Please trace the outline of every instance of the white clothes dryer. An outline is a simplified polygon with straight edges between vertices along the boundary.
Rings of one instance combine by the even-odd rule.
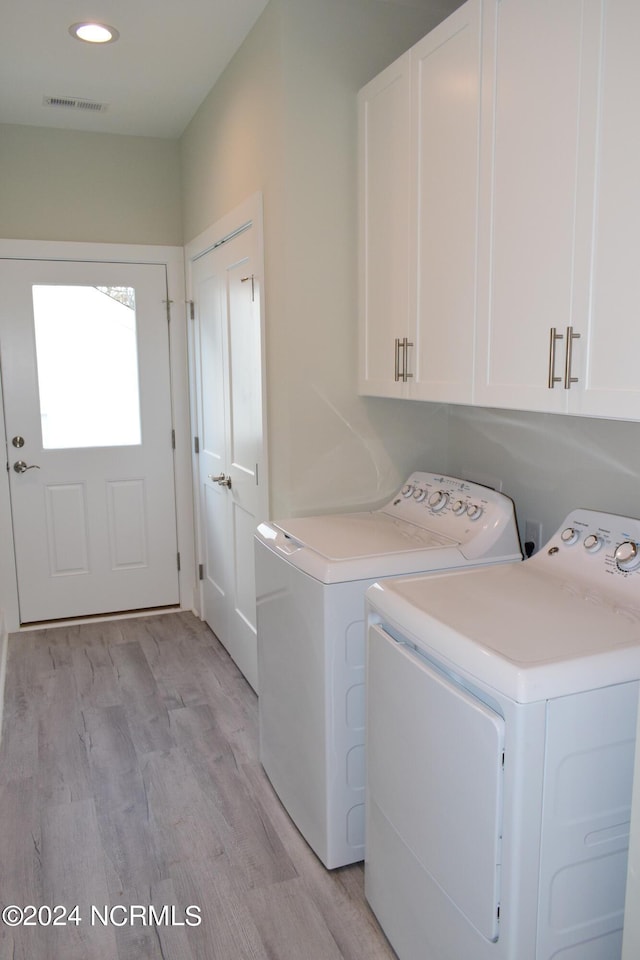
[[[494,490],[464,480],[416,471],[384,508],[355,513],[310,517],[260,524],[256,536],[256,575],[260,758],[275,790],[295,824],[325,866],[333,868],[364,859],[364,735],[365,589],[380,578],[422,571],[449,570],[522,559],[512,501]]]
[[[640,669],[640,521],[581,509],[574,511],[542,551],[525,563],[463,572],[455,576],[398,578],[368,588],[367,699],[367,756],[365,894],[400,960],[617,960],[621,952]]]

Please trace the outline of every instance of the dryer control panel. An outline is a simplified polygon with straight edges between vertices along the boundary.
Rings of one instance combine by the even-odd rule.
[[[627,601],[638,602],[640,582],[640,520],[602,512],[580,508],[571,512],[544,548],[528,562],[535,565],[542,571],[594,590],[594,599],[602,593],[613,592]]]

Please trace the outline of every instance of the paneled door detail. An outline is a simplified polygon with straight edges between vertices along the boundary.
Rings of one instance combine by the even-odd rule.
[[[166,269],[164,265],[38,260],[0,260],[0,280],[4,294],[0,317],[2,378],[20,614],[21,623],[172,605],[179,601],[172,435]]]
[[[260,288],[255,224],[248,224],[245,229],[192,261],[191,274],[194,308],[199,450],[198,461],[200,558],[202,562],[202,614],[253,687],[257,689],[257,648],[255,607],[254,534],[258,523],[266,516],[266,472],[264,462]]]

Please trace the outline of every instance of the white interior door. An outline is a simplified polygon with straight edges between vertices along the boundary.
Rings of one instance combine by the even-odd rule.
[[[191,268],[192,294],[194,303],[199,454],[198,467],[202,614],[253,687],[257,689],[257,651],[255,604],[254,533],[259,522],[266,517],[267,491],[264,446],[262,383],[262,345],[259,270],[260,257],[258,227],[250,220],[243,229],[192,260]]]
[[[165,265],[32,260],[1,260],[0,352],[11,500],[21,623],[177,604],[179,600],[167,311],[167,282]]]

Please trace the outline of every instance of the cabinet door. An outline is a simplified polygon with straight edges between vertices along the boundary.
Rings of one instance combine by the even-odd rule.
[[[475,403],[532,410],[566,411],[570,393],[563,384],[566,328],[573,324],[573,294],[579,158],[579,125],[584,45],[583,12],[592,0],[487,0],[485,6],[483,70],[483,113],[481,177],[477,350]],[[574,361],[579,366],[586,332],[575,323],[575,331],[581,334],[574,347]],[[556,342],[555,366],[550,351],[552,327],[564,338]],[[559,378],[550,389],[549,376]]]
[[[410,57],[408,52],[391,65],[360,91],[358,98],[359,141],[359,278],[360,346],[359,393],[383,396],[406,396],[410,382],[402,377],[408,373],[407,364],[413,364],[414,325],[410,323],[409,304],[410,160]]]
[[[593,236],[592,266],[584,322],[588,322],[583,365],[573,369],[579,380],[570,396],[572,412],[615,418],[640,419],[640,324],[637,314],[640,302],[640,125],[638,117],[637,94],[640,87],[640,58],[637,53],[640,34],[640,5],[634,0],[603,0],[595,4],[598,19],[593,31],[598,41],[603,27],[602,42],[593,45],[600,57],[589,99],[594,104],[592,126],[588,128],[590,140],[595,143],[592,184]]]
[[[417,196],[412,206],[417,222],[412,232],[417,241],[413,264],[418,273],[410,287],[417,300],[417,324],[415,396],[420,399],[447,402],[472,402],[475,319],[479,127],[480,111],[480,1],[469,0],[412,49],[412,155]]]

